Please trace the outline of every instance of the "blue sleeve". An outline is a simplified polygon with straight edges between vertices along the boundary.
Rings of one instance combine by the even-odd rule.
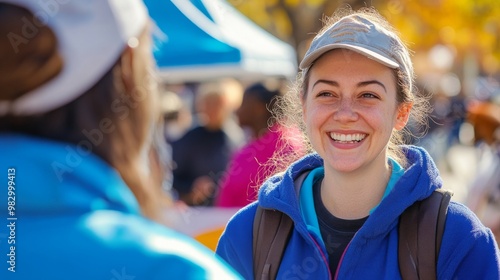
[[[256,208],[256,204],[254,203],[244,208],[234,215],[228,223],[225,230],[219,240],[216,253],[246,279],[253,279],[253,224]]]
[[[461,204],[452,202],[449,208],[440,254],[438,260],[438,279],[500,279],[500,253],[493,234],[490,229],[481,224],[478,218],[468,208]]]

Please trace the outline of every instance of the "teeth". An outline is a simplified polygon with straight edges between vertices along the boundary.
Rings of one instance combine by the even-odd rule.
[[[365,138],[366,136],[366,134],[347,134],[331,133],[330,136],[334,141],[343,142],[359,142]]]

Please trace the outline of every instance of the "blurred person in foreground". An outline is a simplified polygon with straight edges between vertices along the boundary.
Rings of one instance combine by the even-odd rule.
[[[433,160],[423,148],[402,144],[401,133],[411,117],[424,122],[428,111],[427,102],[415,93],[413,68],[408,49],[388,22],[372,8],[357,11],[342,9],[326,22],[325,27],[316,35],[300,65],[301,72],[295,89],[289,92],[288,110],[284,110],[286,116],[304,129],[305,140],[310,141],[313,152],[291,163],[286,170],[268,179],[259,190],[258,201],[245,207],[232,217],[220,239],[216,252],[247,279],[261,279],[261,275],[253,275],[253,252],[262,248],[253,248],[253,227],[257,206],[282,212],[293,221],[290,236],[277,272],[277,279],[401,279],[398,250],[400,215],[415,202],[426,198],[442,186],[443,182]],[[500,254],[491,230],[485,227],[473,213],[462,204],[452,201],[449,205],[436,268],[436,279],[500,279]]]
[[[243,92],[241,85],[236,80],[228,79],[223,79],[216,81],[204,83],[198,88],[195,98],[196,119],[197,124],[189,130],[179,139],[171,143],[173,155],[174,168],[173,173],[173,188],[179,193],[179,200],[191,206],[213,206],[215,196],[218,190],[218,184],[221,176],[226,169],[233,153],[244,144],[243,130],[232,119],[235,108],[234,100],[237,95],[241,96]]]
[[[14,205],[8,214],[11,219],[10,235],[15,237],[1,242],[3,268],[0,273],[0,279],[230,279],[238,278],[231,269],[200,244],[161,225],[168,198],[162,189],[164,166],[158,158],[162,148],[155,132],[160,115],[157,106],[157,85],[153,77],[154,63],[151,53],[150,22],[144,3],[138,0],[101,0],[52,2],[23,0],[2,1],[0,5],[0,167],[2,173],[1,184],[12,188],[1,192],[1,201]],[[6,220],[7,211],[2,211],[1,217]]]
[[[216,206],[223,207],[242,207],[257,199],[258,188],[268,176],[273,175],[277,167],[272,159],[275,154],[280,157],[286,157],[293,153],[299,153],[304,150],[301,146],[299,141],[293,141],[293,137],[297,135],[298,130],[286,128],[273,119],[272,109],[275,104],[276,98],[281,95],[279,89],[271,90],[262,83],[258,83],[250,86],[245,90],[241,107],[236,112],[240,126],[243,128],[249,129],[251,136],[250,142],[236,152],[230,163],[229,167],[222,180],[216,202]]]

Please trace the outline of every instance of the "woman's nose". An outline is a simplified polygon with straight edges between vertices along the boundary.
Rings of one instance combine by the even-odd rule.
[[[356,121],[358,118],[358,114],[355,109],[354,106],[353,102],[350,100],[344,99],[339,102],[339,103],[334,113],[334,120],[341,122],[347,122]]]

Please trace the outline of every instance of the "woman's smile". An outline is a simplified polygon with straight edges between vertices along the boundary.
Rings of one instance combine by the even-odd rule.
[[[362,141],[366,136],[366,134],[357,133],[355,134],[344,134],[331,132],[330,135],[330,136],[335,142],[344,143],[358,143]]]

